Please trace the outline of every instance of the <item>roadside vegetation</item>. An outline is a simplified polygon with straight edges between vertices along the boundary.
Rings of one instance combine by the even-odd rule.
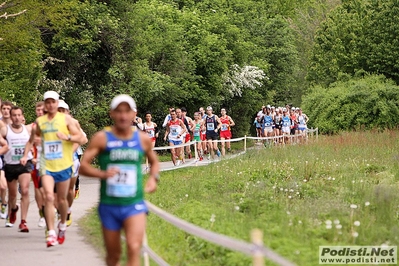
[[[193,167],[162,173],[162,179],[158,191],[152,195],[147,195],[147,200],[167,211],[183,219],[207,229],[236,238],[249,241],[250,229],[259,228],[264,232],[264,244],[299,265],[318,265],[318,246],[323,245],[399,245],[399,197],[398,191],[399,172],[398,131],[377,132],[364,132],[344,133],[332,136],[320,136],[318,141],[312,141],[305,145],[289,145],[282,147],[251,149],[245,154],[230,160],[226,160],[203,167]],[[245,256],[214,245],[185,233],[167,223],[151,213],[148,218],[147,232],[150,246],[171,265],[250,265],[251,259]],[[93,224],[84,224],[90,228]]]

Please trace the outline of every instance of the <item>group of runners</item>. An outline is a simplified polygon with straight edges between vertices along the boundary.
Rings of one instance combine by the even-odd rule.
[[[2,156],[1,161],[2,166],[0,179],[1,199],[2,203],[1,218],[6,219],[5,227],[13,227],[17,219],[17,214],[19,210],[21,219],[18,228],[18,232],[29,233],[27,218],[29,204],[29,189],[32,179],[34,187],[35,198],[39,213],[38,227],[45,227],[46,237],[46,243],[48,247],[64,243],[66,227],[71,225],[72,221],[71,207],[74,199],[79,197],[78,171],[82,152],[80,145],[85,144],[87,139],[78,122],[69,115],[69,107],[64,101],[60,100],[57,92],[49,91],[44,94],[44,101],[36,103],[35,110],[37,118],[34,123],[25,125],[24,109],[8,101],[1,101],[0,139],[1,151]],[[58,235],[54,225],[56,214],[60,219],[58,226]],[[21,195],[20,205],[17,205],[18,190]]]
[[[169,108],[169,113],[165,118],[161,127],[167,128],[163,139],[168,142],[171,147],[171,158],[173,163],[177,166],[184,162],[186,156],[189,160],[192,156],[190,145],[180,145],[192,141],[196,141],[197,149],[197,158],[203,160],[204,154],[208,154],[208,159],[215,159],[215,153],[218,157],[225,156],[226,152],[231,151],[230,139],[232,138],[231,127],[235,125],[234,121],[227,113],[225,107],[220,110],[220,116],[214,114],[211,106],[207,106],[206,111],[202,106],[194,114],[193,119],[188,116],[186,108]],[[266,105],[257,113],[254,123],[258,138],[273,137],[277,137],[272,140],[262,140],[267,144],[271,144],[290,143],[289,135],[297,135],[296,141],[303,141],[306,137],[307,123],[309,119],[307,115],[303,113],[301,108],[288,106],[275,108],[274,106]],[[151,139],[154,148],[156,140],[159,136],[160,127],[152,121],[152,115],[148,111],[145,115],[145,122],[138,118],[134,121],[133,125],[146,132]],[[217,148],[220,141],[221,151]]]
[[[110,103],[110,116],[114,124],[94,134],[83,156],[80,146],[88,142],[87,136],[81,128],[79,122],[70,115],[68,104],[59,98],[58,92],[48,90],[44,95],[44,101],[37,103],[35,109],[37,118],[33,123],[26,125],[23,109],[7,101],[1,101],[0,138],[0,184],[1,208],[0,217],[6,220],[5,227],[13,227],[16,222],[19,209],[21,218],[17,231],[25,233],[29,232],[27,217],[29,205],[29,189],[32,179],[35,190],[35,197],[39,213],[39,226],[46,228],[46,247],[64,244],[67,226],[72,224],[71,208],[73,201],[79,194],[79,172],[87,177],[101,178],[99,212],[107,255],[106,259],[107,265],[117,265],[121,255],[121,229],[125,231],[129,265],[139,265],[140,250],[145,230],[147,207],[143,199],[144,192],[152,192],[156,190],[159,179],[159,163],[154,148],[156,139],[159,135],[159,127],[153,122],[151,112],[146,112],[144,122],[136,116],[137,110],[135,101],[129,95],[117,95]],[[199,160],[203,160],[204,153],[209,155],[208,159],[223,156],[230,150],[231,128],[235,123],[223,108],[220,117],[214,113],[212,107],[208,106],[205,110],[202,106],[190,119],[185,108],[169,108],[169,114],[165,117],[162,127],[166,128],[164,139],[171,147],[171,158],[174,164],[178,165],[184,161],[185,156],[192,157],[190,145],[180,145],[195,140]],[[254,121],[258,137],[284,136],[301,133],[305,135],[308,118],[299,108],[263,106]],[[144,156],[150,164],[149,177],[145,185],[141,167]],[[99,168],[93,167],[92,162],[97,156]],[[20,205],[17,204],[18,190],[21,195]],[[57,213],[60,222],[55,227]],[[217,143],[221,141],[221,152]]]
[[[8,101],[1,101],[0,140],[1,169],[0,184],[2,209],[1,218],[6,219],[5,227],[14,227],[19,209],[21,219],[18,228],[19,232],[28,233],[27,215],[29,206],[29,187],[32,179],[35,187],[35,197],[39,212],[39,226],[46,228],[46,246],[50,247],[64,243],[67,227],[72,223],[71,210],[73,199],[79,195],[75,190],[75,181],[78,180],[79,172],[87,176],[101,179],[99,212],[107,255],[106,259],[107,265],[118,265],[121,254],[120,236],[122,228],[125,232],[129,265],[139,265],[141,245],[145,230],[147,208],[143,199],[144,192],[152,192],[156,190],[159,177],[159,163],[150,138],[143,132],[131,126],[131,122],[136,120],[136,104],[129,95],[117,95],[112,101],[110,107],[110,115],[115,124],[98,132],[94,135],[81,159],[80,145],[87,143],[87,137],[81,128],[79,122],[70,115],[68,104],[59,98],[59,94],[54,91],[47,91],[44,95],[44,101],[36,104],[36,119],[34,123],[25,126],[24,110]],[[147,157],[151,166],[148,180],[144,188],[141,167],[143,156]],[[100,168],[93,167],[92,160],[97,156]],[[21,195],[20,205],[17,204],[18,189]],[[57,212],[59,220],[57,226],[55,217]]]
[[[206,110],[201,106],[192,118],[188,116],[186,108],[178,108],[170,107],[169,112],[166,116],[162,125],[165,130],[163,140],[168,142],[171,147],[171,159],[174,165],[177,166],[184,162],[186,157],[192,159],[191,145],[181,145],[195,140],[197,147],[197,153],[196,155],[199,160],[203,160],[204,154],[208,154],[208,159],[213,159],[217,156],[225,156],[226,152],[232,151],[229,140],[232,138],[231,127],[235,125],[233,119],[227,114],[226,109],[222,108],[220,117],[213,113],[213,108],[209,105]],[[151,112],[145,113],[145,121],[143,122],[139,119],[135,120],[133,125],[146,132],[152,141],[153,148],[155,145],[156,139],[159,135],[160,128],[152,120]],[[220,137],[221,152],[218,147],[218,140]]]
[[[268,137],[276,137],[273,141],[269,140],[264,143],[270,144],[273,143],[279,144],[280,143],[288,143],[290,140],[289,135],[299,135],[295,140],[301,141],[305,140],[306,136],[307,124],[309,119],[307,115],[303,113],[301,108],[297,107],[290,107],[288,104],[284,107],[276,107],[268,105],[266,106],[262,106],[261,110],[257,114],[253,124],[256,126],[257,137],[261,138]]]

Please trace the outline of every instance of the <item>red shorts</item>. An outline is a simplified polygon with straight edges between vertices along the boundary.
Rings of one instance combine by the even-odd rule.
[[[188,133],[186,133],[185,139],[185,143],[192,141],[191,140],[191,135]]]
[[[205,134],[201,132],[200,135],[201,142],[202,141],[206,141],[206,134]]]
[[[39,183],[40,185],[40,178],[38,169],[35,169],[31,171],[31,177],[34,184],[34,187],[38,189],[39,187],[40,189]]]
[[[220,138],[229,139],[233,138],[232,137],[231,131],[229,130],[225,130],[227,131],[220,131]]]

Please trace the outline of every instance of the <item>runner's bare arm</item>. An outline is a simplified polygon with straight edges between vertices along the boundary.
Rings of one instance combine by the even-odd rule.
[[[157,155],[152,149],[152,140],[147,137],[146,133],[142,132],[140,132],[139,131],[140,135],[141,144],[150,164],[150,169],[149,178],[145,186],[145,192],[149,193],[154,192],[157,188],[157,184],[159,177],[159,172],[160,168],[159,163],[157,156]]]
[[[0,135],[0,147],[1,145],[0,151],[0,155],[2,155],[6,153],[9,149],[7,141],[1,136],[3,135]]]
[[[180,119],[180,125],[182,128],[183,129],[180,134],[181,135],[186,132],[188,131],[183,121]]]
[[[169,124],[168,126],[167,124],[165,133],[164,137],[164,141],[166,141],[166,139],[169,133]]]
[[[33,124],[31,124],[31,128],[29,141],[26,144],[24,149],[24,153],[20,160],[20,162],[22,165],[26,165],[27,161],[27,157],[29,152],[32,148],[36,137],[39,136],[36,134],[41,134],[37,132],[39,131],[40,133],[40,130],[37,125],[37,123]]]
[[[57,137],[62,140],[65,140],[80,144],[81,145],[85,144],[87,142],[87,138],[78,127],[76,124],[75,119],[69,116],[65,116],[66,122],[70,135],[65,135],[65,134],[61,132],[57,132]]]
[[[235,123],[231,117],[229,115],[229,118],[230,126],[234,126],[235,124]]]
[[[95,134],[91,139],[89,144],[82,157],[81,161],[81,165],[79,169],[79,174],[89,177],[104,179],[111,177],[118,173],[119,171],[118,169],[112,168],[106,171],[101,170],[92,166],[92,162],[95,157],[102,151],[106,148],[106,144],[107,140],[105,132],[101,131]]]
[[[215,116],[215,120],[216,120],[218,124],[216,130],[215,128],[216,133],[222,126],[222,124],[220,119],[216,114]]]
[[[0,119],[0,134],[3,138],[5,137],[7,132],[7,128],[6,124],[2,121]]]

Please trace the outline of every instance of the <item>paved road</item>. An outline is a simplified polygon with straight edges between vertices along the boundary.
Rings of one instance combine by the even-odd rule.
[[[45,242],[44,229],[37,226],[39,216],[36,204],[34,200],[33,184],[31,184],[30,193],[30,204],[27,221],[30,233],[22,233],[18,232],[18,227],[20,220],[20,211],[17,215],[17,221],[13,228],[5,228],[5,220],[0,220],[0,265],[8,266],[9,265],[16,266],[25,265],[34,266],[38,265],[43,266],[68,266],[93,265],[98,266],[105,265],[102,256],[91,245],[86,242],[84,237],[81,233],[77,220],[84,216],[88,210],[96,206],[99,196],[99,180],[85,177],[81,177],[81,190],[80,197],[74,202],[72,210],[73,218],[73,223],[67,230],[66,239],[63,245],[47,248]],[[171,162],[165,162],[161,163],[161,170],[170,170],[189,166],[210,164],[208,163],[212,162],[206,159],[197,163],[192,159],[186,161],[186,163],[178,167],[174,167]]]
[[[20,220],[20,211],[17,215],[17,221],[13,228],[5,228],[5,220],[0,220],[0,265],[6,266],[11,265],[15,266],[26,265],[34,266],[38,265],[45,266],[60,266],[99,265],[105,265],[103,260],[100,255],[91,245],[86,242],[84,237],[79,230],[81,230],[76,222],[80,218],[84,216],[88,210],[94,206],[98,200],[98,193],[99,185],[98,180],[87,178],[81,178],[81,193],[79,198],[74,202],[73,209],[73,223],[67,230],[66,239],[63,245],[47,248],[46,246],[44,229],[37,226],[37,222],[39,218],[36,203],[34,199],[33,184],[31,184],[30,195],[30,206],[27,220],[30,233],[22,233],[18,232],[18,227]]]

